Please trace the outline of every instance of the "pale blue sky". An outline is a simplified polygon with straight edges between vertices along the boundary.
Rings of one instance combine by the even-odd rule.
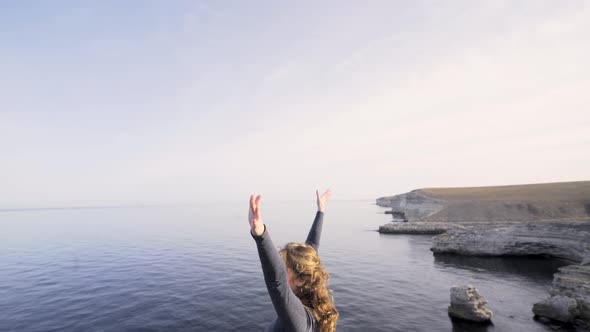
[[[261,1],[17,1],[0,3],[0,207],[111,204],[164,203],[247,199],[249,192],[261,192],[267,200],[312,199],[315,187],[332,187],[335,199],[370,199],[422,187],[496,185],[590,179],[590,13],[590,1],[295,1],[291,2]]]

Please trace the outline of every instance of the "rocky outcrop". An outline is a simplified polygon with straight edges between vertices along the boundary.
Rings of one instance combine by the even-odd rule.
[[[451,317],[476,322],[486,323],[491,321],[493,314],[490,310],[486,308],[487,301],[481,296],[476,288],[471,285],[466,286],[454,286],[450,289],[451,294],[450,298],[452,302],[448,308],[448,312]]]
[[[414,221],[423,220],[441,210],[445,207],[445,202],[434,199],[425,195],[419,190],[414,190],[414,191],[407,193],[390,197],[384,197],[377,199],[377,205],[388,207],[392,207],[392,215],[402,215],[409,221]]]
[[[563,221],[561,222],[541,222],[518,224],[505,228],[496,229],[460,228],[451,229],[447,232],[433,238],[433,243],[431,250],[436,253],[449,253],[482,256],[514,256],[541,255],[564,259],[579,263],[590,259],[590,221]]]
[[[463,229],[464,227],[456,224],[440,223],[412,222],[394,222],[379,227],[379,232],[389,234],[431,234],[433,235],[442,234],[452,229]]]
[[[557,321],[570,323],[574,322],[588,326],[590,326],[590,266],[574,265],[559,268],[559,272],[554,275],[553,288],[550,292],[551,297],[534,305],[533,310],[535,315],[549,318]]]

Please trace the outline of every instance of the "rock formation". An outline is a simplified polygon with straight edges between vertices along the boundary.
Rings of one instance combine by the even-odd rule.
[[[455,228],[433,238],[433,243],[431,250],[436,253],[449,253],[480,256],[510,256],[543,255],[572,261],[578,263],[586,261],[590,258],[590,221],[563,221],[561,222],[539,222],[519,224],[504,228],[494,229],[460,228]]]
[[[551,297],[534,305],[533,311],[536,315],[549,318],[561,322],[578,322],[590,326],[590,266],[574,265],[559,268],[559,272],[554,275],[553,288],[550,292]]]
[[[424,194],[421,190],[415,190],[408,193],[390,197],[384,197],[377,199],[377,205],[388,207],[392,207],[392,214],[397,215],[403,215],[405,220],[414,221],[423,220],[432,215],[442,210],[445,206],[445,202],[436,199]]]
[[[436,253],[449,253],[482,256],[510,256],[541,255],[564,259],[578,263],[586,263],[590,258],[590,221],[568,222],[538,222],[519,224],[504,228],[496,229],[455,228],[433,238],[432,250]],[[572,265],[561,268],[554,276],[553,288],[550,292],[552,297],[534,305],[533,312],[539,316],[566,323],[579,322],[590,325],[590,265]]]
[[[444,233],[451,229],[465,229],[461,225],[445,223],[437,223],[415,222],[394,222],[379,227],[379,233],[398,234],[430,234],[435,235]]]
[[[451,317],[462,319],[475,322],[480,322],[485,323],[490,322],[493,315],[492,311],[486,308],[487,301],[480,295],[476,288],[471,285],[466,286],[453,286],[450,291],[451,293],[450,297],[451,303],[448,308],[448,312]]]
[[[575,299],[565,296],[561,296],[554,296],[535,304],[534,305],[532,310],[536,315],[549,318],[557,321],[571,323],[579,315],[579,311],[577,307],[577,302]]]

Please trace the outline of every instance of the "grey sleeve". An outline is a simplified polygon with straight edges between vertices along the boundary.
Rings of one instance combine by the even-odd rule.
[[[259,236],[252,235],[256,243],[268,292],[278,317],[286,331],[310,331],[313,325],[306,309],[299,299],[289,287],[287,279],[287,270],[285,265],[271,239],[265,226],[263,234]]]
[[[306,240],[305,242],[310,245],[318,252],[320,241],[322,229],[324,213],[318,210],[314,219],[313,223]]]

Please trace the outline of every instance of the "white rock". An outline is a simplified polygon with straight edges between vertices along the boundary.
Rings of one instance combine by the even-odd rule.
[[[484,256],[519,255],[542,255],[565,259],[576,262],[582,262],[587,258],[587,254],[590,250],[590,222],[584,221],[561,221],[559,222],[540,222],[520,224],[500,229],[451,229],[446,233],[434,237],[431,250],[436,253],[449,253]]]
[[[470,285],[466,286],[453,286],[450,291],[451,304],[448,308],[448,312],[451,317],[462,319],[475,322],[490,322],[493,315],[493,312],[485,307],[487,301],[482,297],[474,286]]]

